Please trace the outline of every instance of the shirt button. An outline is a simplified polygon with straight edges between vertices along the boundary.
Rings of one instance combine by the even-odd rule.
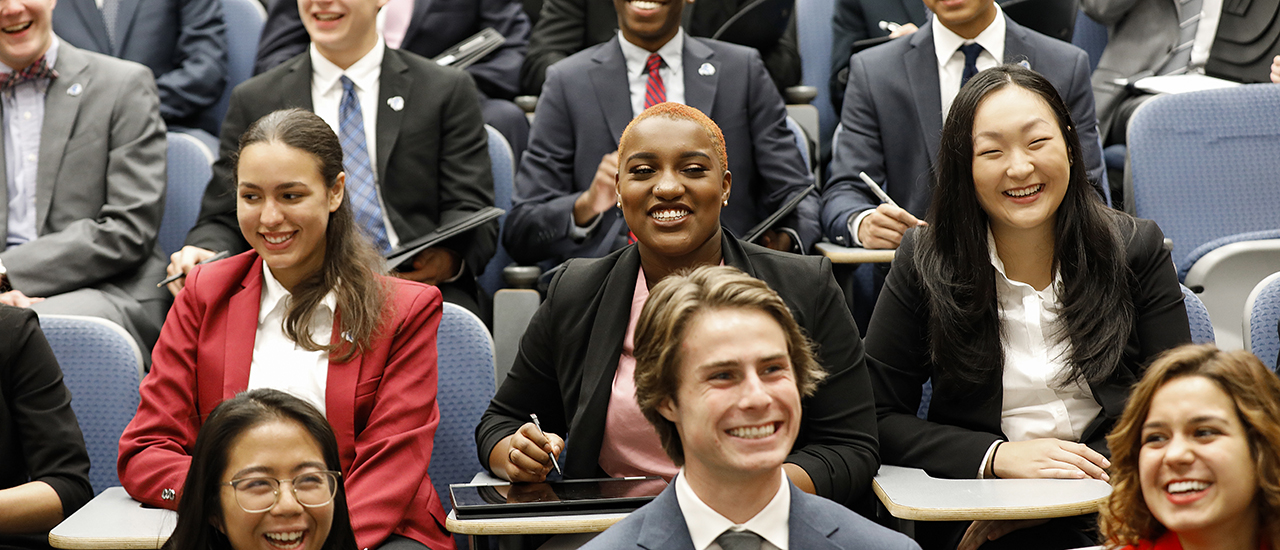
[[[32,113],[29,111],[25,111],[23,114],[23,118],[28,120],[32,118]]]
[[[28,154],[27,156],[27,160],[33,162],[37,160],[37,155],[35,154]]]

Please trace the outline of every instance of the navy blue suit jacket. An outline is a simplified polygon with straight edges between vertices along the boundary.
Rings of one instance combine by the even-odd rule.
[[[837,244],[852,246],[853,240],[846,223],[851,215],[878,206],[881,202],[857,176],[863,170],[903,208],[923,219],[931,200],[932,168],[938,153],[943,117],[932,27],[928,23],[915,33],[853,55],[841,118],[843,130],[833,151],[832,178],[823,192],[822,225],[826,236]],[[1091,182],[1100,182],[1103,174],[1087,54],[1075,46],[1022,27],[1007,17],[1004,62],[1024,62],[1051,81],[1072,112]]]
[[[492,27],[507,39],[496,51],[466,69],[472,76],[479,90],[491,98],[511,99],[517,94],[521,67],[528,43],[531,26],[519,0],[415,0],[413,16],[400,48],[428,58],[434,57],[486,27]],[[260,74],[303,52],[311,41],[299,16],[296,1],[272,1],[260,41],[254,72]]]
[[[832,24],[832,41],[831,68],[829,81],[831,102],[838,112],[842,106],[847,76],[840,74],[847,71],[854,43],[863,40],[888,36],[890,31],[879,28],[880,21],[897,23],[903,25],[910,23],[920,26],[927,21],[927,11],[920,0],[835,0]]]
[[[602,157],[617,149],[622,132],[633,117],[626,66],[617,36],[611,40],[568,57],[549,68],[528,144],[516,176],[514,206],[506,221],[503,243],[513,258],[523,263],[603,256],[627,243],[616,238],[625,224],[618,208],[607,210],[594,232],[580,244],[569,237],[574,200],[590,186]],[[685,35],[683,58],[685,103],[705,113],[719,125],[724,135],[733,182],[729,204],[721,212],[721,222],[737,235],[743,235],[813,181],[786,123],[785,105],[768,74],[759,53],[751,48]],[[813,246],[821,235],[817,220],[819,201],[811,195],[784,224],[798,232],[803,250]]]
[[[94,0],[63,0],[54,7],[53,28],[58,37],[79,48],[140,63],[152,70],[159,93],[161,114],[169,125],[197,126],[196,116],[221,98],[227,78],[227,67],[225,27],[220,0],[120,0],[117,28],[118,43],[112,49],[102,15]]]
[[[869,550],[920,549],[916,543],[904,535],[880,526],[825,498],[804,493],[788,482],[790,493],[789,548],[811,550],[865,549]],[[688,529],[678,502],[673,482],[653,501],[637,510],[582,547],[583,550],[639,549],[656,550],[695,550]]]

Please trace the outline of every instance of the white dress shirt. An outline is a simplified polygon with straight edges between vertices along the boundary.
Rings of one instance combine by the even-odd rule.
[[[247,389],[270,388],[286,392],[312,404],[324,415],[329,353],[324,351],[307,351],[286,336],[282,325],[292,294],[281,285],[264,262],[263,267],[263,285],[252,359]],[[332,336],[336,298],[331,291],[318,305],[309,330],[311,337],[317,344],[328,345]]]
[[[7,241],[4,246],[15,246],[34,240],[38,237],[36,202],[37,176],[46,94],[50,81],[43,80],[21,83],[3,95],[4,147],[8,197]],[[56,61],[59,42],[57,36],[52,36],[50,46],[44,55],[48,66],[52,67]],[[15,70],[0,63],[0,77],[6,77]]]
[[[930,20],[934,37],[935,53],[937,57],[940,89],[941,112],[945,121],[951,105],[960,88],[965,64],[964,54],[958,50],[963,45],[974,43],[980,44],[984,48],[974,63],[979,71],[998,66],[1004,59],[1006,24],[1004,15],[998,4],[992,3],[997,12],[994,20],[975,39],[964,39],[941,24],[936,16]]]
[[[645,69],[647,60],[651,53],[657,53],[664,61],[658,72],[664,83],[666,102],[685,103],[685,86],[682,67],[684,34],[681,28],[675,36],[655,52],[651,52],[627,41],[620,31],[618,35],[627,71],[633,116],[638,116],[644,109],[645,94],[649,78]]]
[[[372,50],[345,70],[339,67],[320,54],[314,44],[308,47],[312,65],[311,92],[314,113],[327,123],[340,136],[340,111],[343,89],[340,78],[345,75],[352,81],[360,106],[369,160],[377,182],[377,116],[379,104],[381,66],[386,49],[385,41],[380,37]],[[381,208],[389,242],[393,248],[399,245],[399,238],[386,216],[387,206],[379,190],[377,194]]]
[[[997,253],[994,238],[988,229],[988,241],[991,261],[996,270],[996,286],[1004,357],[1001,430],[1012,441],[1025,441],[1040,438],[1054,438],[1067,441],[1079,441],[1086,428],[1102,410],[1087,383],[1076,379],[1064,384],[1062,378],[1070,372],[1069,358],[1072,350],[1069,340],[1054,338],[1055,333],[1063,328],[1058,318],[1062,305],[1059,299],[1063,284],[1056,271],[1052,283],[1043,290],[1038,291],[1028,284],[1010,279],[1005,275],[1005,268]],[[980,466],[979,478],[985,471],[986,459]]]
[[[760,512],[743,524],[736,524],[707,505],[698,497],[686,479],[686,473],[683,467],[674,481],[677,501],[687,526],[695,550],[723,550],[714,540],[728,529],[752,531],[763,538],[761,550],[789,550],[789,537],[790,491],[785,476],[779,467],[778,492]]]

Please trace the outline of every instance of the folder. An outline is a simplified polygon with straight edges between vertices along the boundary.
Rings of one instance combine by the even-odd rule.
[[[487,207],[442,227],[440,227],[385,254],[388,270],[395,270],[401,265],[411,261],[422,251],[482,225],[501,216],[505,211],[495,207]]]

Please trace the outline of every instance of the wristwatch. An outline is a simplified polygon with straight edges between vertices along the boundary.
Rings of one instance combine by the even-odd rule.
[[[3,264],[0,260],[0,293],[8,292],[13,290],[8,277],[7,272]]]

